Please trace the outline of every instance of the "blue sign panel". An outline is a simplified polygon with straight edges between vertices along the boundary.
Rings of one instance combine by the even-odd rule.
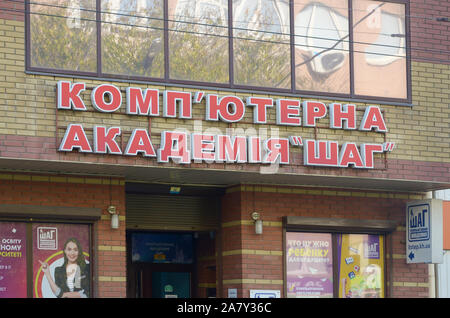
[[[144,233],[132,233],[132,262],[139,262],[162,263],[185,264],[193,264],[193,238],[192,234],[174,233]]]
[[[409,227],[408,236],[408,241],[410,242],[425,241],[430,239],[430,204],[420,204],[416,205],[409,206],[408,211],[408,223]]]
[[[406,259],[407,263],[438,263],[442,262],[442,243],[443,239],[442,224],[442,200],[432,199],[426,199],[419,201],[414,201],[407,203],[406,214],[406,236],[407,240],[406,249]]]

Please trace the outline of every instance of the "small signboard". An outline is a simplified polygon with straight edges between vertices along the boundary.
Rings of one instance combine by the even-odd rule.
[[[280,298],[280,290],[250,290],[250,298]]]
[[[442,263],[443,259],[443,224],[442,226],[443,209],[442,200],[431,199],[426,200],[407,202],[406,231],[406,259],[407,263]]]

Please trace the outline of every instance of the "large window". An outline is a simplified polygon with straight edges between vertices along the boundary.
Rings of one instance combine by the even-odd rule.
[[[392,233],[397,227],[396,221],[386,220],[372,220],[300,217],[301,216],[286,216],[283,220],[285,230],[284,245],[285,295],[290,298],[331,298],[378,298],[390,296],[389,282],[389,270],[392,266]]]
[[[388,2],[369,0],[131,0],[106,1],[102,0],[41,0],[27,2],[27,67],[29,71],[86,75],[96,77],[138,80],[159,83],[171,83],[179,85],[198,84],[205,86],[257,90],[308,95],[320,95],[346,98],[388,100],[400,102],[410,101],[407,49],[407,23],[408,1],[398,0]]]
[[[87,224],[79,224],[23,222],[2,222],[0,224],[0,298],[85,298],[92,297],[91,261],[91,226]]]
[[[346,298],[381,298],[385,296],[384,236],[375,234],[343,234],[296,232],[286,232],[286,293],[288,298],[329,298],[333,297]]]

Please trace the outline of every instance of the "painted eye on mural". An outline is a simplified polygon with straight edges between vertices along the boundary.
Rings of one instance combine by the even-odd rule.
[[[330,8],[322,4],[314,3],[307,6],[296,15],[295,20],[295,41],[296,49],[301,51],[310,61],[310,70],[315,73],[324,74],[329,74],[339,69],[344,63],[348,50],[348,39],[345,38],[348,36],[348,19]]]

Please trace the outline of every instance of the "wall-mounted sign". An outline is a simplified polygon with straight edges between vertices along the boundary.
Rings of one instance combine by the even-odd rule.
[[[192,264],[193,260],[193,238],[192,234],[164,233],[133,233],[131,237],[132,247],[132,262],[164,263],[187,264]]]
[[[196,162],[282,164],[290,164],[290,147],[303,147],[304,165],[333,167],[374,169],[374,154],[392,151],[396,147],[394,142],[356,144],[352,142],[346,142],[341,145],[336,141],[307,139],[297,135],[292,135],[285,138],[241,135],[215,134],[182,130],[162,131],[158,150],[154,148],[154,142],[147,129],[137,128],[130,132],[130,136],[123,148],[117,140],[123,133],[120,126],[105,127],[98,124],[88,128],[79,123],[71,123],[67,128],[58,150],[68,152],[76,150],[85,153],[154,157],[161,163],[172,161],[182,164]],[[379,106],[370,105],[363,109],[357,109],[356,105],[335,103],[327,105],[318,101],[301,101],[297,99],[278,99],[255,97],[248,97],[245,101],[233,95],[219,97],[215,94],[206,94],[201,91],[196,92],[160,91],[156,89],[126,88],[124,99],[120,89],[110,84],[102,84],[92,90],[91,101],[96,111],[104,113],[118,112],[122,105],[122,100],[126,100],[126,114],[133,116],[145,116],[187,119],[193,119],[193,105],[205,101],[205,120],[235,123],[242,121],[246,112],[251,109],[254,124],[268,124],[269,113],[274,111],[276,120],[272,124],[283,126],[299,126],[315,128],[322,118],[329,117],[329,128],[359,131],[374,131],[378,133],[387,133],[387,128],[383,114]],[[86,83],[73,83],[61,80],[57,84],[57,110],[87,111],[80,93],[86,89]],[[356,113],[361,110],[365,112],[358,126]],[[86,134],[86,129],[93,129],[93,140],[89,140]],[[159,96],[162,92],[162,112],[160,111]]]
[[[0,222],[0,298],[27,298],[27,272],[26,261],[27,257],[26,253],[27,249],[26,240],[26,224],[17,222]]]
[[[250,290],[250,298],[280,298],[280,290]]]
[[[443,207],[442,200],[431,199],[426,200],[407,202],[406,217],[406,259],[407,263],[442,263],[443,259]]]

